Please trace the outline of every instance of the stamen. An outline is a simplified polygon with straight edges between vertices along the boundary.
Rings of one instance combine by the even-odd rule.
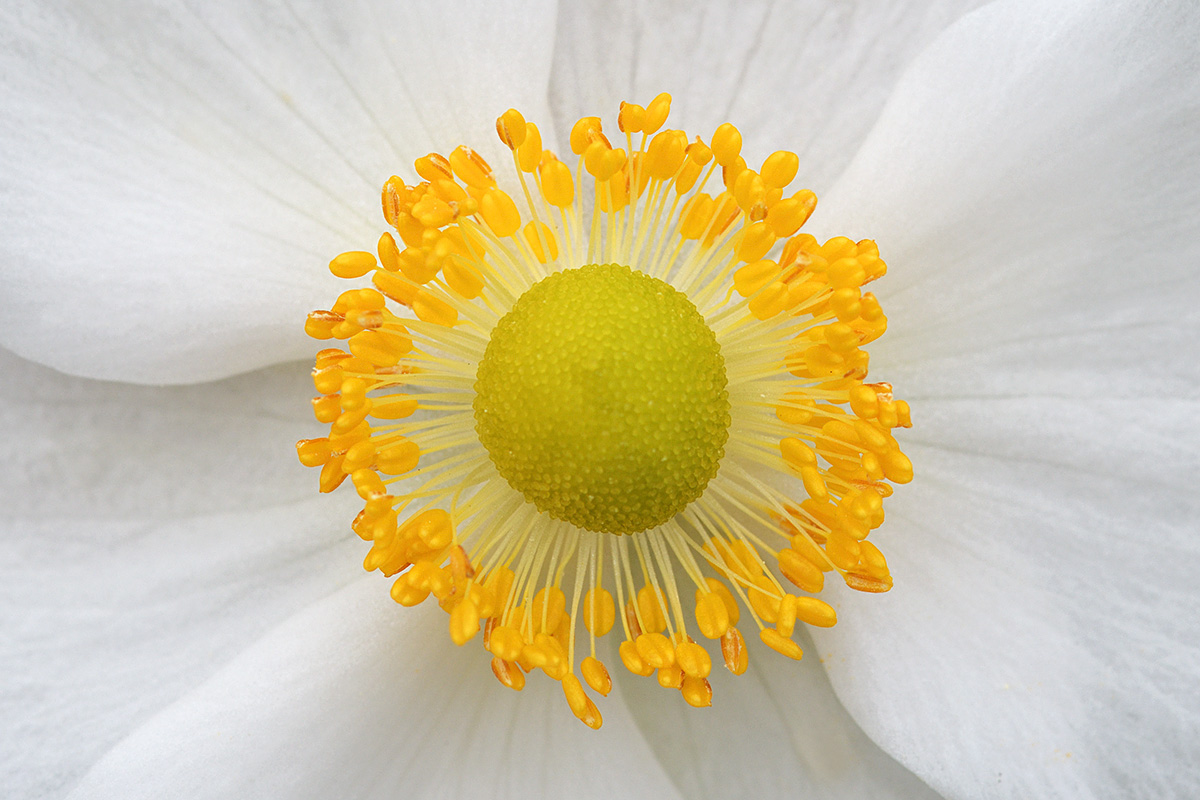
[[[867,383],[867,345],[886,332],[887,318],[867,285],[887,272],[874,241],[836,237],[823,243],[799,231],[817,207],[812,191],[788,188],[801,172],[796,153],[775,151],[756,169],[745,162],[741,131],[725,122],[706,140],[665,128],[672,98],[664,92],[645,105],[622,103],[616,120],[624,147],[613,147],[598,116],[580,119],[569,132],[574,164],[545,149],[539,128],[513,108],[496,119],[496,134],[512,154],[512,171],[498,173],[469,145],[416,158],[414,184],[392,176],[381,190],[382,213],[391,230],[380,234],[375,250],[344,252],[328,264],[334,276],[362,283],[304,321],[310,337],[346,343],[317,353],[312,411],[329,435],[296,443],[300,463],[320,469],[319,490],[331,493],[349,479],[364,504],[351,529],[370,545],[363,567],[392,578],[391,597],[408,607],[434,597],[448,616],[449,639],[462,647],[481,640],[497,680],[518,692],[535,669],[561,683],[570,712],[593,729],[603,721],[589,691],[607,696],[613,682],[596,644],[617,629],[617,654],[625,669],[676,691],[690,707],[711,706],[714,658],[737,676],[748,669],[748,652],[740,626],[752,625],[765,645],[790,659],[804,656],[792,637],[798,624],[829,628],[838,620],[834,606],[819,597],[832,573],[857,592],[885,592],[894,584],[886,559],[869,537],[884,524],[883,501],[914,475],[895,432],[911,426],[911,411],[886,382]],[[770,473],[792,480],[785,492]]]

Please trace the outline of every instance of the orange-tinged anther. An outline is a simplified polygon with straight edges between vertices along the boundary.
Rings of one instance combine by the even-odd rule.
[[[525,684],[525,675],[517,665],[511,661],[507,661],[497,656],[491,660],[491,667],[494,675],[503,685],[516,691],[521,691]]]
[[[330,262],[329,267],[331,273],[340,278],[355,278],[360,277],[375,268],[376,264],[375,254],[363,251],[351,251],[339,255]]]
[[[377,245],[377,251],[380,263],[385,269],[391,272],[395,272],[399,270],[401,265],[400,251],[394,238],[390,233],[386,232],[381,235]]]
[[[586,170],[599,182],[607,181],[619,172],[628,160],[624,149],[612,149],[606,142],[596,141],[590,144],[584,154],[584,162]]]
[[[445,157],[437,153],[431,153],[415,160],[414,165],[415,169],[419,176],[429,182],[452,178],[452,171],[450,163]]]
[[[674,664],[674,648],[670,639],[661,633],[644,633],[636,638],[635,644],[638,653],[646,664],[655,669],[660,669]]]
[[[642,658],[637,648],[636,644],[632,641],[626,639],[619,647],[619,655],[624,665],[631,673],[642,676],[648,676],[654,673],[654,668],[649,666]]]
[[[710,682],[705,678],[700,678],[685,676],[680,688],[683,698],[688,705],[697,708],[710,707],[712,703],[712,690]]]
[[[913,468],[910,459],[899,450],[885,453],[880,457],[885,475],[891,481],[902,484],[910,482],[913,477]]]
[[[415,468],[419,462],[420,450],[418,445],[410,440],[403,439],[398,442],[389,445],[376,456],[376,465],[380,471],[390,475],[400,475],[408,472]]]
[[[297,453],[300,461],[304,466],[311,467],[321,466],[330,459],[331,451],[328,438],[311,439],[299,440],[296,444]]]
[[[573,179],[570,168],[565,164],[557,159],[552,159],[544,162],[539,168],[542,193],[548,204],[556,207],[563,208],[571,205],[574,199],[574,190]]]
[[[519,658],[525,643],[519,631],[509,626],[499,625],[492,630],[489,643],[491,652],[498,657],[508,661],[515,661]]]
[[[557,587],[544,587],[536,593],[531,608],[531,618],[535,631],[553,632],[558,626],[565,611],[565,595],[562,590]]]
[[[593,140],[594,136],[601,133],[601,121],[599,117],[585,117],[578,120],[572,128],[570,135],[570,146],[574,154],[583,155]]]
[[[470,561],[465,549],[460,545],[456,545],[450,549],[450,568],[456,579],[474,578],[476,574],[476,570]]]
[[[736,250],[736,256],[740,261],[752,262],[762,259],[773,246],[776,240],[775,234],[767,223],[760,221],[752,224],[746,228]]]
[[[645,108],[640,105],[626,102],[621,102],[618,117],[618,127],[623,133],[641,132],[645,122],[646,112]]]
[[[736,185],[736,181],[747,168],[744,158],[739,156],[730,164],[726,165],[722,165],[722,180],[724,185],[727,189],[731,189]]]
[[[665,688],[672,688],[676,689],[681,688],[684,675],[682,669],[675,665],[658,668],[656,677],[659,685]]]
[[[462,646],[472,639],[480,629],[477,605],[469,599],[464,599],[453,608],[450,614],[450,636],[456,645]]]
[[[322,468],[319,478],[319,491],[322,493],[328,493],[333,491],[340,486],[348,475],[342,470],[343,462],[343,457],[334,457],[327,461]]]
[[[769,187],[782,189],[788,185],[795,177],[798,171],[799,161],[798,157],[795,153],[787,151],[777,151],[771,155],[764,161],[761,173],[764,183]]]
[[[581,662],[581,671],[587,684],[595,691],[604,696],[608,695],[612,687],[612,680],[604,664],[594,657],[588,656]]]
[[[454,174],[462,181],[469,186],[477,188],[489,188],[495,183],[490,165],[473,149],[461,145],[451,153],[449,161]]]
[[[818,501],[823,501],[829,498],[829,493],[824,478],[819,470],[815,467],[805,467],[800,470],[800,475],[806,491],[811,498]]]
[[[666,629],[666,601],[661,590],[654,589],[650,586],[644,586],[637,592],[637,603],[640,614],[640,622],[646,633],[658,633]]]
[[[708,592],[698,589],[695,594],[696,599],[695,616],[701,634],[710,639],[717,639],[724,635],[729,628],[730,624],[729,616],[722,597],[714,592]]]
[[[799,588],[812,593],[820,592],[824,584],[823,571],[793,548],[784,548],[778,555],[779,568],[784,577]]]
[[[329,424],[335,421],[341,414],[340,398],[335,395],[325,395],[312,398],[314,416],[318,422]]]
[[[519,229],[521,218],[518,210],[510,195],[499,189],[490,189],[483,195],[480,205],[480,211],[486,225],[499,238],[510,236]]]
[[[796,617],[807,624],[820,627],[831,627],[835,625],[837,620],[836,611],[827,603],[816,598],[806,597],[797,597],[796,602]]]
[[[703,678],[707,677],[711,671],[711,660],[706,650],[699,644],[684,641],[678,645],[675,652],[675,662],[683,671],[688,676]]]
[[[778,631],[772,628],[765,628],[760,631],[760,637],[767,646],[783,655],[796,660],[802,660],[803,652],[801,647],[789,638],[785,637]]]
[[[542,158],[542,140],[539,129],[532,123],[526,123],[526,137],[516,151],[519,168],[524,172],[532,172],[536,170]]]
[[[584,724],[593,729],[599,729],[602,724],[602,718],[599,711],[592,700],[587,696],[578,678],[573,673],[569,673],[562,678],[563,690],[571,710]]]
[[[391,225],[395,226],[404,210],[410,192],[403,180],[396,176],[391,176],[383,186],[381,199],[384,218]]]
[[[709,590],[720,598],[725,605],[726,609],[726,615],[729,621],[729,625],[736,625],[740,618],[740,610],[737,602],[729,588],[717,578],[711,577],[706,579]]]
[[[596,636],[603,636],[612,628],[615,622],[615,605],[612,595],[607,590],[600,587],[595,587],[587,592],[583,600],[583,621],[586,629]]]
[[[734,163],[739,156],[742,145],[742,137],[739,130],[732,123],[723,123],[714,132],[711,142],[711,147],[713,155],[720,166],[728,166]]]
[[[721,638],[721,647],[724,664],[729,671],[736,675],[744,674],[748,666],[748,653],[744,639],[737,628],[730,628]]]
[[[558,258],[558,244],[550,227],[541,221],[531,221],[525,227],[523,233],[525,240],[535,257],[540,263],[545,264]]]
[[[890,575],[879,578],[852,572],[846,572],[843,576],[845,582],[849,588],[862,592],[879,593],[889,591],[893,585],[893,580]]]
[[[669,114],[672,98],[669,93],[663,92],[658,95],[647,105],[642,130],[646,135],[651,135],[658,131],[665,122]]]
[[[501,141],[512,150],[516,150],[525,141],[526,133],[526,122],[522,114],[514,108],[510,108],[497,118],[496,125],[497,133]]]
[[[396,365],[402,357],[412,349],[412,342],[409,337],[400,333],[380,330],[366,330],[351,336],[348,343],[351,351],[355,356],[364,359],[377,367],[390,367]]]

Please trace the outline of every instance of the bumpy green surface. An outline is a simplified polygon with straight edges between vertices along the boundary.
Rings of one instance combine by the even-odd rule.
[[[635,533],[664,523],[698,497],[717,472],[727,438],[730,421],[725,366],[716,339],[693,304],[672,286],[623,265],[592,265],[556,273],[530,288],[497,324],[478,370],[474,406],[477,433],[500,474],[542,512],[591,531]]]

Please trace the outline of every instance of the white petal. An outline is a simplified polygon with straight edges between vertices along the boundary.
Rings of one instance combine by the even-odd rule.
[[[747,638],[751,665],[745,675],[736,677],[717,665],[710,678],[714,694],[711,709],[690,709],[675,690],[663,690],[653,678],[638,677],[619,667],[613,675],[629,701],[635,719],[683,795],[696,800],[720,800],[733,797],[769,798],[782,797],[847,800],[854,798],[921,800],[938,796],[868,739],[836,698],[814,649],[801,631],[795,636],[807,652],[801,663],[794,662],[765,647],[754,634]]]
[[[614,120],[620,101],[646,103],[663,90],[674,95],[669,126],[708,138],[718,124],[731,120],[744,133],[744,157],[756,168],[771,151],[794,150],[802,157],[798,182],[821,194],[846,165],[872,125],[905,65],[947,25],[985,0],[860,1],[831,4],[822,0],[782,3],[734,1],[704,3],[614,3],[594,0],[564,4],[560,12],[550,96],[560,130],[568,130],[578,117],[599,115]]]
[[[899,438],[909,443],[918,478],[898,491],[878,541],[890,559],[897,586],[890,595],[842,597],[842,623],[817,638],[839,696],[874,740],[946,795],[1025,797],[1189,796],[1200,781],[1199,625],[1195,574],[1199,429],[1200,337],[1197,216],[1200,211],[1200,79],[1195,56],[1200,17],[1193,4],[1087,3],[999,3],[964,19],[914,64],[862,150],[818,215],[827,232],[876,238],[892,271],[877,287],[892,329],[873,351],[872,373],[912,401],[915,429]]]
[[[251,790],[256,796],[298,798],[377,798],[678,797],[628,716],[618,690],[603,701],[604,726],[598,733],[587,729],[571,715],[558,685],[535,672],[521,694],[502,687],[490,673],[489,660],[477,641],[458,649],[448,642],[445,614],[435,608],[401,609],[388,596],[386,582],[373,577],[361,581],[288,621],[199,689],[150,722],[109,754],[84,780],[72,798],[234,797]]]
[[[452,13],[430,3],[168,3],[164,6],[25,0],[0,9],[0,214],[7,224],[0,247],[0,342],[22,355],[75,374],[143,382],[198,382],[301,356],[312,349],[302,333],[304,315],[345,288],[326,272],[327,261],[343,250],[372,250],[384,226],[378,190],[391,174],[408,175],[415,157],[468,142],[500,165],[493,119],[511,104],[548,119],[545,102],[555,14],[546,1],[481,3]]]
[[[0,351],[0,483],[4,506],[0,534],[0,730],[0,766],[6,797],[59,796],[111,747],[147,718],[212,675],[218,668],[282,619],[361,575],[362,543],[346,530],[355,497],[318,497],[289,445],[302,425],[303,405],[273,406],[267,398],[303,397],[305,376],[295,370],[274,370],[200,388],[147,389],[68,378]]]

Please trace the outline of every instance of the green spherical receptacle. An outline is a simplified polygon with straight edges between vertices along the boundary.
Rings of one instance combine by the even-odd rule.
[[[691,301],[667,283],[621,265],[590,265],[557,273],[530,287],[496,325],[477,373],[474,407],[477,435],[503,478],[541,511],[584,529],[619,534],[639,532],[665,523],[699,496],[719,469],[730,422],[725,364],[715,336]]]

